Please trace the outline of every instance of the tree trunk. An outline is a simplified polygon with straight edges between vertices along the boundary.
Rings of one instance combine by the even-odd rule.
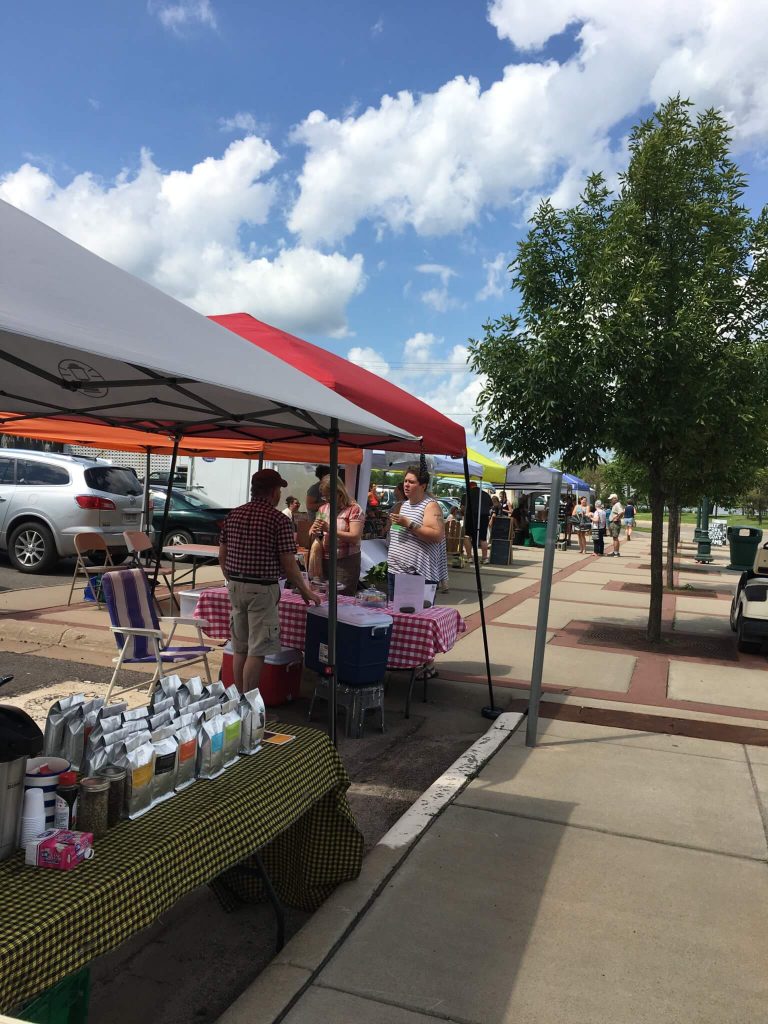
[[[678,540],[680,517],[680,507],[676,499],[672,498],[668,500],[669,515],[667,527],[666,579],[666,586],[671,590],[674,586],[674,568],[678,551]]]
[[[651,543],[651,588],[647,634],[648,640],[657,643],[661,641],[662,606],[664,577],[663,570],[664,494],[657,474],[651,472],[650,505],[652,520]]]

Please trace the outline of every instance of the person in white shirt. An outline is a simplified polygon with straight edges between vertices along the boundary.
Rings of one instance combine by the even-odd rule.
[[[295,533],[297,529],[296,523],[294,519],[294,514],[298,512],[300,508],[300,501],[293,496],[286,497],[286,504],[282,511],[284,515],[292,521]]]
[[[624,512],[624,508],[617,494],[613,493],[608,498],[609,503],[612,503],[608,517],[608,530],[613,542],[613,551],[606,557],[620,557],[620,536]]]

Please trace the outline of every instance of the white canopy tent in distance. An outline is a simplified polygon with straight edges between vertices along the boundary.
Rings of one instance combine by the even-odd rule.
[[[330,444],[332,479],[337,477],[339,443],[364,448],[386,446],[387,440],[419,443],[420,439],[370,414],[293,367],[254,346],[144,282],[119,269],[7,203],[0,201],[0,406],[7,411],[5,426],[15,420],[56,417],[73,424],[87,422],[126,427],[174,440],[169,481],[173,480],[180,438],[214,438]],[[336,741],[335,635],[336,631],[336,487],[331,487],[329,594],[329,732]],[[171,486],[169,482],[163,517],[163,530],[170,503]]]

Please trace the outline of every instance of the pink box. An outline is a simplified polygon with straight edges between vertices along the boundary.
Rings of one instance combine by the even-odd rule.
[[[93,837],[91,833],[76,832],[60,829],[52,829],[44,832],[35,839],[28,842],[25,848],[25,865],[67,870],[77,867],[82,861],[93,857]]]

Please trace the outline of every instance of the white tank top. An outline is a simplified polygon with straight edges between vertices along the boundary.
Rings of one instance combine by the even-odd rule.
[[[426,543],[418,538],[409,529],[392,524],[389,537],[388,567],[390,572],[414,572],[425,577],[429,582],[440,582],[448,579],[447,556],[445,538],[437,543]],[[435,500],[425,496],[419,504],[412,504],[409,500],[404,501],[400,509],[400,514],[418,526],[423,525],[426,508]]]

